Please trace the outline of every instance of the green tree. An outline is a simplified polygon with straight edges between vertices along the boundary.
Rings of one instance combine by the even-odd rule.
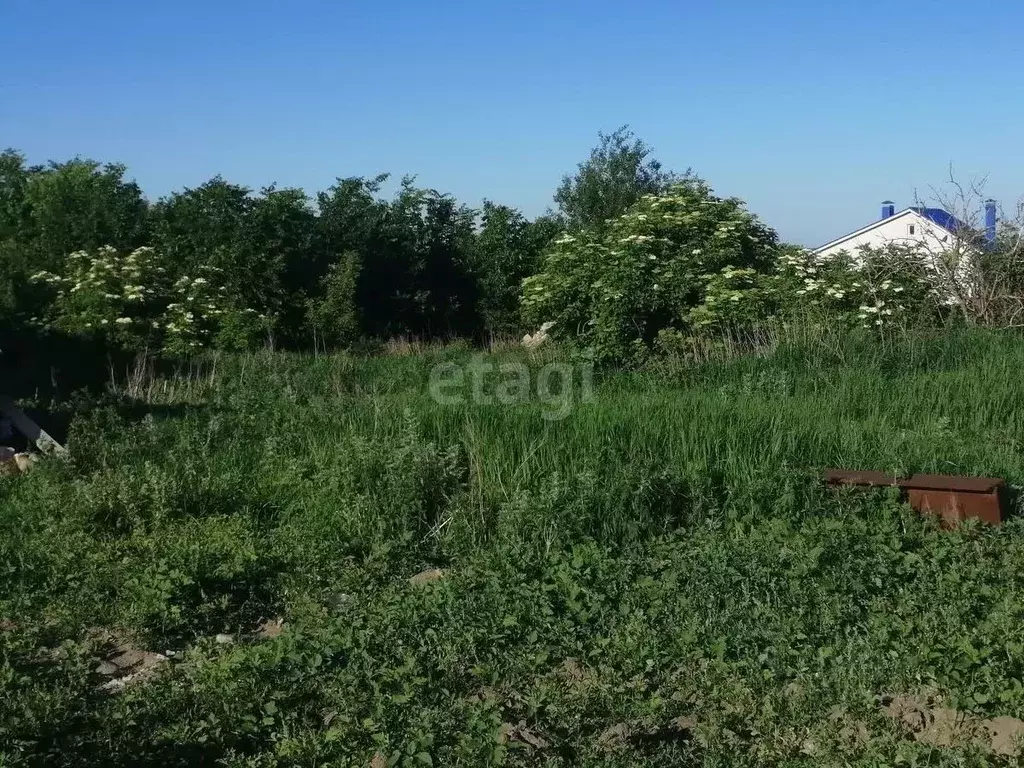
[[[329,265],[352,260],[357,276],[354,296],[355,312],[364,330],[377,333],[397,301],[397,285],[401,272],[400,265],[389,260],[390,252],[386,228],[390,206],[378,198],[382,184],[389,178],[386,173],[370,179],[360,177],[340,178],[327,190],[317,194],[317,239],[321,255]],[[310,330],[314,336],[331,336],[325,316],[319,309],[325,306],[327,289],[334,285],[337,297],[337,283],[341,278],[341,274],[334,274],[335,280],[326,280],[326,267],[320,273],[318,288],[311,297],[307,317],[312,324]]]
[[[405,177],[392,200],[383,203],[374,197],[380,181],[344,183],[334,188],[330,199],[321,199],[321,219],[325,211],[332,219],[328,241],[330,251],[334,252],[338,243],[358,252],[361,264],[357,290],[357,300],[365,331],[374,336],[400,335],[439,336],[471,332],[475,328],[476,286],[471,270],[471,250],[473,241],[475,212],[435,190],[417,188],[412,177]],[[363,214],[358,228],[350,234],[336,231],[358,211]]]
[[[148,205],[136,183],[124,179],[125,167],[117,164],[102,165],[95,161],[77,158],[63,163],[53,162],[46,166],[27,166],[24,156],[12,150],[0,152],[0,314],[6,314],[10,323],[16,316],[25,317],[37,315],[45,309],[40,303],[46,294],[26,279],[32,274],[44,270],[60,270],[68,255],[79,250],[110,246],[125,252],[144,245],[148,238]]]
[[[359,256],[353,250],[342,254],[340,259],[329,267],[327,273],[321,280],[319,295],[307,302],[308,323],[314,335],[314,345],[328,348],[348,345],[357,339],[360,332],[359,313],[356,301],[356,292],[360,265]]]
[[[297,189],[264,188],[256,197],[247,189],[216,177],[199,187],[174,194],[154,206],[154,243],[166,261],[169,270],[179,277],[195,277],[201,268],[211,267],[217,270],[229,301],[236,310],[246,308],[271,322],[271,328],[292,339],[301,333],[306,298],[326,269],[327,259],[322,255],[315,213],[305,193]]]
[[[153,212],[153,244],[167,261],[169,267],[177,277],[197,272],[200,266],[211,266],[225,270],[225,280],[229,290],[239,292],[245,289],[250,281],[261,279],[262,276],[244,274],[247,267],[239,253],[248,215],[254,204],[247,188],[232,184],[217,176],[198,187],[177,192],[155,204]]]
[[[693,313],[703,305],[710,284],[717,287],[723,269],[766,271],[772,266],[777,236],[734,198],[717,198],[703,181],[689,177],[659,195],[646,195],[627,212],[612,221],[606,231],[572,233],[555,240],[540,273],[524,281],[523,307],[526,319],[537,325],[554,322],[550,334],[584,342],[603,360],[628,360],[647,351],[662,330],[691,328],[697,320]]]
[[[18,297],[26,292],[27,265],[23,237],[28,228],[30,215],[25,193],[31,171],[26,165],[24,156],[11,149],[0,152],[0,326],[9,327],[14,324],[18,308]]]
[[[125,166],[118,164],[102,165],[95,161],[77,158],[63,163],[51,163],[44,169],[31,169],[24,190],[24,204],[27,208],[28,219],[18,237],[27,246],[32,268],[45,269],[57,266],[71,252],[108,246],[120,251],[130,251],[145,244],[149,238],[148,205],[136,183],[124,180]]]
[[[609,134],[599,133],[599,142],[585,162],[580,163],[575,174],[564,176],[554,198],[559,210],[569,229],[576,231],[587,229],[598,231],[605,229],[610,221],[623,213],[644,195],[660,193],[681,177],[663,170],[661,163],[652,156],[652,148],[633,134],[626,125]]]
[[[479,316],[486,334],[518,334],[524,329],[519,310],[519,303],[522,281],[539,270],[543,251],[563,228],[555,217],[541,217],[532,223],[517,209],[485,200],[482,211],[480,226],[474,246],[473,267],[479,285]]]
[[[245,219],[238,261],[240,267],[263,279],[249,283],[242,297],[246,306],[253,307],[265,316],[274,318],[276,330],[285,341],[293,342],[301,335],[306,300],[326,271],[329,261],[319,244],[315,213],[308,196],[300,189],[270,186],[262,190],[260,195],[254,199]]]

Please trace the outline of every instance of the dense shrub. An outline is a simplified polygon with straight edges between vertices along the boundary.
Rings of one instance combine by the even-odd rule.
[[[557,238],[539,273],[523,282],[523,310],[527,318],[537,324],[553,322],[552,334],[564,338],[578,338],[594,349],[600,359],[629,359],[648,350],[658,333],[666,329],[684,329],[707,323],[713,307],[704,305],[710,294],[715,304],[724,268],[765,270],[772,262],[777,235],[745,210],[740,200],[717,198],[705,183],[691,178],[672,186],[665,194],[645,196],[627,212],[611,222],[606,231],[594,235],[586,231]]]
[[[238,307],[222,282],[223,271],[215,267],[199,267],[196,276],[183,275],[172,281],[158,253],[151,248],[139,248],[129,253],[119,253],[108,246],[91,253],[80,251],[68,255],[60,274],[42,271],[31,276],[31,281],[44,285],[50,290],[52,298],[44,307],[44,316],[30,318],[38,328],[98,338],[114,346],[179,354],[186,354],[214,344],[226,349],[245,349],[259,338],[262,320],[252,308]]]

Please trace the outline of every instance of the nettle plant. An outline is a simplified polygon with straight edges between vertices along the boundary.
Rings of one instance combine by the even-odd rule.
[[[592,349],[598,359],[625,360],[642,356],[665,329],[685,329],[717,322],[740,311],[736,306],[749,297],[747,281],[770,266],[776,243],[776,235],[734,198],[717,198],[703,181],[689,177],[658,195],[647,195],[598,234],[585,231],[560,237],[547,254],[540,273],[524,281],[522,305],[525,318],[536,325],[548,322],[552,336],[577,339]]]

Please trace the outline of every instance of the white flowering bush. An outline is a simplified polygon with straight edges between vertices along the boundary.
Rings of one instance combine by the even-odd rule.
[[[844,325],[874,328],[913,324],[937,319],[943,304],[935,275],[931,274],[928,264],[912,251],[904,248],[891,247],[883,249],[864,249],[855,255],[845,254],[829,258],[821,258],[808,251],[790,250],[779,255],[774,275],[764,282],[764,289],[782,314],[819,315]]]
[[[54,291],[45,316],[31,318],[35,324],[69,333],[103,336],[123,346],[135,347],[144,345],[155,337],[160,326],[159,318],[163,310],[166,282],[163,269],[158,263],[152,248],[139,248],[126,254],[119,254],[114,248],[102,247],[91,254],[85,251],[72,252],[65,261],[62,274],[42,271],[31,276],[31,281],[49,286]]]
[[[81,251],[70,254],[61,273],[39,272],[31,276],[32,281],[49,287],[53,293],[45,315],[31,319],[37,326],[67,333],[100,337],[117,346],[179,354],[191,353],[224,340],[224,346],[233,346],[239,337],[251,338],[254,332],[248,327],[263,328],[266,320],[252,310],[237,307],[227,296],[218,268],[200,268],[199,274],[171,279],[152,248],[139,248],[127,254],[120,254],[113,248],[103,247],[92,253]]]
[[[600,359],[621,360],[644,354],[664,328],[683,328],[709,322],[709,313],[693,313],[712,295],[716,303],[733,304],[743,300],[742,292],[735,302],[721,294],[731,281],[739,285],[748,276],[744,270],[762,271],[771,264],[777,235],[750,214],[739,200],[717,198],[703,182],[689,178],[660,195],[647,195],[598,234],[585,232],[559,237],[546,256],[540,273],[524,281],[522,307],[525,319],[536,327],[550,321],[553,335],[582,340]]]
[[[728,266],[715,273],[703,275],[704,293],[703,301],[692,309],[686,317],[692,329],[698,330],[716,326],[724,326],[732,328],[751,326],[761,321],[775,310],[776,303],[764,273],[752,268],[740,268]]]

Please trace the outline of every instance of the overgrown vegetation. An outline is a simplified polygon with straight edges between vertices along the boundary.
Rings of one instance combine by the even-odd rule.
[[[149,205],[122,166],[79,160],[32,168],[13,150],[0,157],[0,322],[5,329],[54,331],[100,342],[111,348],[174,356],[203,349],[242,350],[261,346],[326,351],[397,337],[426,340],[459,337],[490,343],[540,329],[603,362],[639,364],[653,352],[676,349],[707,333],[746,334],[772,317],[862,326],[934,327],[950,321],[1013,327],[1024,312],[1024,282],[1020,266],[1024,215],[1006,220],[991,247],[969,223],[981,188],[951,200],[963,230],[957,237],[821,260],[801,248],[779,244],[777,235],[734,198],[723,199],[691,172],[665,171],[648,146],[624,128],[606,136],[556,192],[557,211],[531,221],[512,208],[486,200],[480,212],[404,177],[389,200],[380,195],[388,176],[343,179],[311,200],[302,190],[267,187],[256,194],[218,178]]]
[[[549,421],[535,395],[512,405],[441,404],[428,395],[429,371],[440,362],[468,363],[473,353],[457,346],[389,357],[310,356],[268,352],[219,357],[158,376],[142,368],[98,403],[72,400],[71,460],[47,461],[26,477],[0,477],[0,764],[9,765],[385,765],[982,765],[1001,758],[971,744],[939,748],[913,739],[879,707],[882,694],[930,692],[950,706],[985,717],[1024,717],[1023,554],[1019,517],[996,529],[941,530],[885,494],[822,488],[815,473],[824,465],[1024,478],[1016,373],[1024,363],[1024,341],[988,330],[880,340],[819,327],[767,333],[757,354],[725,355],[729,348],[706,348],[700,361],[603,375],[564,421]],[[97,670],[103,631],[152,653],[178,652],[147,678],[111,693]],[[507,350],[493,359],[539,367],[561,354],[547,347],[534,356]],[[409,577],[436,567],[442,577],[414,586]],[[256,633],[281,618],[279,632]]]
[[[150,204],[121,167],[79,159],[32,168],[14,151],[0,154],[0,388],[39,408],[48,424],[68,424],[69,455],[0,482],[0,765],[136,766],[697,765],[983,765],[1013,758],[1012,731],[1024,732],[1024,552],[1017,494],[1024,477],[1024,418],[1017,406],[1024,342],[1013,330],[1024,307],[1021,222],[1006,222],[993,245],[972,228],[937,254],[899,247],[823,259],[784,243],[738,199],[720,197],[694,174],[668,172],[626,128],[610,133],[555,193],[558,210],[534,219],[491,200],[479,212],[405,177],[387,197],[387,177],[343,179],[317,195],[271,186],[256,193],[218,178]],[[1003,527],[941,530],[887,493],[828,489],[819,482],[822,466],[1006,477],[1015,514]],[[931,714],[897,715],[914,695],[983,731],[976,739],[936,735]]]

